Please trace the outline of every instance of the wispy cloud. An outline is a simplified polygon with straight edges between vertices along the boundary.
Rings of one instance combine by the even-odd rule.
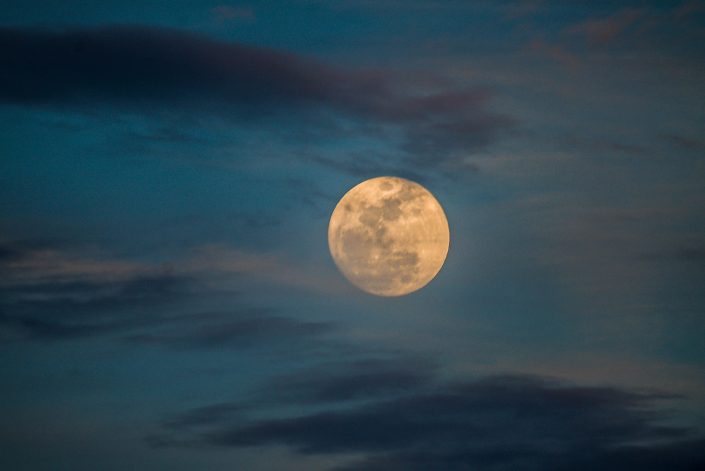
[[[197,274],[206,279],[217,282],[216,278],[223,280],[222,276],[239,277],[246,277],[275,285],[294,288],[312,292],[341,293],[351,292],[349,287],[336,278],[332,279],[329,274],[312,266],[305,267],[274,253],[267,253],[249,252],[222,245],[207,245],[194,248],[190,255],[174,263],[176,270],[188,274]]]
[[[187,251],[183,257],[157,262],[151,262],[107,257],[100,253],[92,254],[60,250],[50,247],[24,248],[19,244],[8,243],[0,245],[0,273],[4,274],[0,287],[21,289],[53,283],[69,285],[78,283],[101,284],[128,282],[136,279],[165,276],[200,279],[206,281],[225,276],[233,277],[244,276],[265,282],[312,291],[345,291],[345,285],[331,281],[329,277],[309,267],[305,269],[277,254],[247,251],[223,245],[201,245]]]
[[[244,279],[307,290],[335,289],[336,284],[325,281],[325,277],[307,274],[271,255],[250,253],[214,246],[197,248],[186,258],[165,263],[133,261],[69,252],[49,247],[28,248],[18,244],[7,243],[0,246],[0,272],[3,276],[0,286],[0,325],[15,332],[37,339],[51,340],[119,333],[132,342],[178,347],[246,346],[254,339],[292,340],[313,337],[331,330],[328,324],[290,318],[266,309],[254,309],[241,306],[219,312],[205,311],[188,303],[209,292],[225,290],[231,297],[238,296],[240,284]]]

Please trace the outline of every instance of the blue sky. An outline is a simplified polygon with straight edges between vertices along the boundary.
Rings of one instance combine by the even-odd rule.
[[[705,6],[704,2],[406,1],[348,2],[8,2],[0,16],[0,405],[0,467],[17,470],[162,469],[333,470],[700,469],[704,462],[705,392],[705,218],[705,87]],[[392,174],[422,182],[444,206],[451,229],[451,248],[442,271],[426,288],[402,298],[376,298],[353,288],[334,267],[326,242],[327,220],[340,197],[361,180]]]

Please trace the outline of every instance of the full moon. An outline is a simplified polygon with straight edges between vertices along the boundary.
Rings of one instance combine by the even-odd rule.
[[[349,281],[366,292],[381,296],[402,296],[422,288],[432,280],[440,270],[447,256],[449,245],[449,227],[444,211],[433,195],[421,185],[403,178],[384,176],[367,180],[357,185],[347,192],[337,204],[331,216],[328,231],[329,248],[333,259],[339,269]]]

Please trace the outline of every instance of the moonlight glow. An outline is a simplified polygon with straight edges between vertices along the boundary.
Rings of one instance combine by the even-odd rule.
[[[440,205],[430,192],[417,183],[397,177],[378,177],[360,183],[345,194],[332,213],[328,231],[329,248],[335,263],[347,279],[364,291],[381,296],[401,296],[420,289],[432,280],[440,270],[447,255],[449,244],[449,230],[446,217]]]

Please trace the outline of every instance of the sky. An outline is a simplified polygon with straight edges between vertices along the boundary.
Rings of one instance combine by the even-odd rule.
[[[277,2],[8,0],[0,18],[0,468],[16,470],[364,470],[693,470],[705,467],[705,1],[411,0],[281,1]],[[450,251],[441,272],[425,288],[401,298],[375,297],[352,286],[337,270],[327,246],[327,221],[341,196],[360,181],[383,175],[401,176],[423,184],[443,205],[450,227]]]

